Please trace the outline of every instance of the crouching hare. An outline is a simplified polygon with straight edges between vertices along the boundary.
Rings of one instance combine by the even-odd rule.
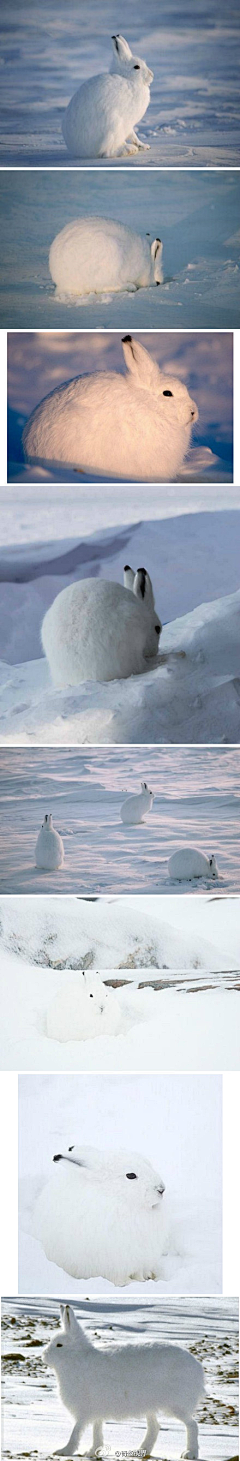
[[[132,54],[130,47],[124,37],[118,34],[112,36],[113,56],[109,73],[101,73],[86,80],[74,94],[63,116],[62,129],[65,143],[72,156],[85,158],[124,156],[141,151],[149,150],[148,145],[140,141],[135,130],[136,125],[145,114],[150,100],[150,86],[153,79],[153,73],[142,59]]]
[[[47,1258],[76,1279],[105,1278],[115,1285],[124,1286],[134,1280],[145,1281],[163,1276],[164,1267],[163,1258],[174,1248],[174,1238],[169,1229],[169,1220],[164,1197],[165,1188],[161,1177],[143,1155],[130,1151],[107,1151],[74,1145],[55,1154],[53,1159],[54,1167],[52,1175],[36,1200],[33,1224],[34,1236],[41,1242]]]
[[[215,857],[214,855],[209,857],[196,848],[190,847],[186,847],[180,849],[172,854],[169,860],[168,867],[169,876],[179,881],[190,880],[199,878],[218,879],[219,875]]]
[[[123,480],[165,482],[176,480],[181,470],[190,445],[192,427],[198,418],[198,409],[188,392],[186,385],[172,374],[171,368],[162,370],[140,342],[127,335],[122,342],[127,371],[126,375],[116,371],[97,371],[93,374],[80,376],[54,389],[34,410],[23,432],[23,444],[25,455],[29,461],[65,462],[74,469]]]
[[[143,567],[135,572],[127,565],[124,570],[124,587],[114,582],[93,578],[84,579],[67,587],[56,598],[44,617],[41,633],[43,648],[49,664],[53,682],[57,688],[63,688],[89,680],[102,681],[121,679],[146,672],[157,655],[160,635],[162,626],[155,609],[152,585],[148,573]]]
[[[88,216],[68,223],[52,241],[49,256],[49,267],[51,276],[57,287],[57,297],[75,297],[95,293],[117,292],[121,290],[134,291],[140,288],[163,283],[162,255],[162,241],[156,237],[151,243],[149,235],[141,236],[126,226],[114,220]]]
[[[138,1453],[140,1457],[149,1457],[159,1432],[159,1413],[179,1419],[187,1429],[187,1449],[184,1456],[197,1460],[198,1454],[198,1425],[193,1417],[199,1402],[204,1396],[204,1372],[202,1364],[187,1350],[171,1343],[140,1343],[114,1344],[101,1350],[88,1338],[82,1326],[77,1322],[72,1307],[60,1305],[61,1326],[45,1349],[46,1362],[56,1373],[61,1399],[75,1421],[67,1446],[56,1450],[55,1454],[71,1457],[78,1448],[82,1434],[90,1423],[93,1427],[93,1443],[89,1455],[94,1458],[103,1445],[103,1421],[147,1420],[147,1431]]]

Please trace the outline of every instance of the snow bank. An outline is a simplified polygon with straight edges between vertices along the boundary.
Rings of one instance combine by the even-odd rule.
[[[134,907],[128,906],[120,899],[112,901],[104,900],[89,901],[69,896],[61,898],[51,895],[47,897],[15,897],[10,895],[0,901],[0,937],[2,949],[24,958],[27,962],[56,969],[96,968],[100,969],[179,968],[216,968],[217,952],[213,944],[192,931],[190,935],[173,930],[170,923],[161,920],[161,899],[155,899],[156,911],[151,914],[142,910],[142,900]],[[223,954],[221,967],[226,969],[230,966],[227,955]]]
[[[134,676],[126,681],[115,681],[105,684],[86,682],[76,690],[53,691],[47,664],[42,660],[11,668],[1,664],[2,718],[0,744],[92,744],[208,742],[216,741],[237,742],[240,737],[240,687],[239,664],[240,597],[240,591],[204,605],[163,627],[158,667],[140,676]]]

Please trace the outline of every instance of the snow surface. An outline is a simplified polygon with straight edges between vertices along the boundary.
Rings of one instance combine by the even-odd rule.
[[[181,328],[237,328],[240,322],[240,180],[237,172],[163,171],[152,175],[146,169],[131,174],[120,171],[111,176],[108,172],[87,171],[45,172],[0,173],[1,242],[0,279],[0,323],[2,327],[35,329],[117,327],[126,332],[140,327],[179,328],[179,311]],[[140,289],[135,293],[92,294],[73,301],[57,299],[48,268],[49,248],[56,235],[69,222],[87,215],[111,218],[142,234],[148,230],[153,238],[159,235],[163,242],[164,286]]]
[[[46,1011],[55,995],[62,989],[67,990],[70,972],[46,969],[46,965],[36,967],[2,948],[0,972],[0,1013],[1,1017],[0,1066],[1,1070],[34,1071],[123,1071],[202,1071],[237,1070],[240,1057],[240,970],[224,974],[222,970],[162,971],[141,968],[135,980],[133,970],[101,970],[101,978],[113,987],[120,981],[116,996],[124,1019],[129,1018],[129,1029],[115,1037],[108,1036],[84,1041],[74,1040],[62,1043],[46,1036]],[[81,971],[73,977],[81,980]]]
[[[125,1293],[218,1293],[221,1289],[221,1077],[214,1075],[165,1075],[115,1076],[82,1075],[80,1083],[77,1075],[44,1075],[19,1076],[19,1290],[23,1293],[86,1293],[86,1280],[72,1279],[55,1264],[46,1259],[40,1245],[32,1235],[32,1216],[37,1194],[51,1175],[51,1162],[54,1151],[75,1141],[94,1146],[139,1152],[161,1171],[166,1187],[166,1200],[173,1237],[168,1255],[163,1260],[163,1278],[157,1281],[133,1282],[126,1286]],[[88,1293],[118,1293],[117,1287],[100,1276],[87,1282]]]
[[[127,0],[121,0],[121,30],[136,53],[145,59],[154,72],[150,104],[139,128],[139,137],[150,142],[150,153],[131,156],[126,167],[161,166],[238,166],[240,154],[239,141],[239,78],[238,74],[239,8],[235,0],[227,10],[223,0],[209,0],[208,6],[201,0],[194,8],[191,0],[185,0],[184,9],[179,0],[162,0],[160,14],[158,0],[152,0],[146,11],[146,0],[135,0],[130,12]],[[52,0],[26,0],[23,8],[14,0],[3,0],[1,147],[1,163],[6,166],[56,166],[67,167],[77,165],[64,146],[61,130],[63,112],[72,94],[85,78],[109,68],[111,57],[111,37],[120,21],[114,0],[88,0],[87,8],[77,0],[71,0],[66,9],[65,0],[58,0],[57,10]],[[122,167],[122,158],[93,160],[94,166]]]
[[[97,487],[89,487],[87,498],[79,503],[79,489],[52,486],[51,498],[47,487],[35,488],[25,485],[1,490],[2,547],[0,565],[0,672],[1,694],[0,744],[54,744],[159,741],[238,741],[240,736],[239,677],[239,573],[240,542],[239,488],[229,487],[226,508],[226,490],[218,486],[184,489],[152,487],[150,495],[145,486],[121,487],[121,522],[118,496],[107,486],[100,501]],[[153,581],[157,608],[164,626],[160,642],[159,667],[141,676],[104,685],[89,683],[67,692],[54,692],[45,660],[41,660],[40,627],[45,612],[59,591],[76,579],[95,575],[121,582],[125,559],[134,565],[145,562]]]
[[[78,750],[71,748],[0,749],[0,801],[1,823],[0,850],[0,886],[2,892],[106,894],[175,892],[179,895],[195,890],[198,894],[214,888],[221,894],[239,892],[239,750],[234,748],[174,748],[145,746],[144,751],[136,748]],[[198,879],[181,880],[169,875],[169,859],[175,850],[195,845],[208,856],[215,854],[220,878],[214,882],[205,875]],[[45,815],[53,815],[53,826],[63,840],[64,862],[59,868],[47,871],[35,866],[35,852],[37,837]],[[154,806],[143,822],[135,826],[124,826],[120,813],[124,797],[139,790],[142,779],[146,779],[154,794]]]
[[[229,971],[239,969],[239,898],[220,898],[216,890],[212,897],[178,899],[174,896],[166,899],[162,896],[145,895],[144,902],[137,897],[83,899],[75,896],[59,898],[53,895],[48,899],[37,896],[2,896],[0,903],[0,937],[2,950],[22,959],[25,963],[58,970],[83,968],[124,970],[124,978],[127,970],[140,969],[221,970]]]
[[[122,1298],[118,1300],[74,1299],[74,1311],[92,1340],[104,1348],[105,1344],[144,1341],[177,1342],[188,1348],[204,1364],[206,1393],[198,1408],[200,1461],[207,1456],[210,1461],[226,1461],[236,1454],[238,1415],[238,1299],[214,1298],[161,1298],[161,1302],[148,1298],[141,1302]],[[59,1324],[59,1303],[55,1298],[8,1298],[2,1301],[2,1315],[4,1456],[19,1461],[23,1437],[29,1461],[34,1461],[36,1450],[40,1461],[52,1455],[59,1435],[59,1444],[66,1443],[69,1436],[69,1415],[62,1406],[54,1373],[45,1364],[43,1348]],[[104,1457],[118,1454],[116,1447],[121,1445],[121,1455],[135,1454],[143,1437],[145,1424],[132,1421],[117,1428],[108,1422],[104,1430]],[[154,1456],[172,1459],[180,1456],[184,1433],[178,1422],[162,1415],[160,1432],[154,1450]],[[89,1446],[91,1437],[89,1429],[84,1445]]]
[[[122,324],[120,332],[51,332],[11,333],[8,337],[8,401],[9,405],[8,428],[9,481],[32,481],[79,482],[79,498],[83,483],[91,481],[90,474],[78,471],[70,464],[41,461],[32,466],[24,463],[21,437],[24,424],[37,404],[56,387],[82,373],[113,369],[125,374],[121,338],[124,332]],[[181,481],[232,481],[233,407],[232,367],[233,357],[233,336],[228,333],[151,332],[146,330],[142,333],[134,332],[161,367],[167,367],[185,383],[199,410],[199,419],[193,431],[191,448],[181,474]],[[114,490],[120,493],[119,479]],[[104,480],[99,473],[94,480]]]

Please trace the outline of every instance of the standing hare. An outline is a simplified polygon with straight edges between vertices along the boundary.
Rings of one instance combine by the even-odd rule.
[[[128,374],[124,376],[116,371],[106,371],[78,377],[53,390],[34,410],[23,432],[23,443],[25,454],[31,461],[44,460],[67,463],[84,471],[130,480],[165,482],[176,479],[189,448],[192,428],[198,417],[198,410],[185,385],[168,371],[162,371],[141,343],[127,335],[122,342]]]
[[[96,75],[86,80],[74,94],[64,114],[62,125],[63,136],[68,150],[73,156],[83,158],[125,156],[149,149],[147,144],[141,143],[135,131],[136,125],[145,114],[150,100],[150,85],[153,79],[153,73],[139,57],[133,55],[127,42],[121,35],[112,36],[113,54],[110,72]]]
[[[128,796],[122,805],[121,810],[121,818],[123,823],[127,825],[136,824],[140,823],[145,815],[152,809],[154,798],[153,794],[148,787],[147,783],[141,781],[141,793]]]
[[[57,688],[64,688],[70,685],[77,685],[86,680],[107,681],[145,672],[157,656],[161,624],[156,612],[151,581],[145,568],[138,569],[136,573],[127,565],[124,571],[124,587],[114,582],[94,578],[84,579],[67,587],[56,598],[44,617],[41,634],[43,648],[48,661],[53,681]]]
[[[150,1457],[160,1429],[159,1414],[176,1418],[186,1426],[187,1446],[185,1457],[198,1458],[198,1426],[193,1417],[199,1402],[204,1397],[204,1372],[202,1364],[187,1350],[175,1344],[155,1342],[127,1343],[123,1345],[115,1343],[101,1349],[91,1342],[69,1305],[60,1305],[61,1326],[45,1349],[47,1363],[56,1373],[62,1401],[74,1419],[74,1424],[68,1444],[54,1453],[71,1457],[79,1448],[81,1436],[90,1423],[93,1427],[93,1443],[89,1455],[94,1458],[103,1447],[103,1422],[107,1420],[116,1421],[147,1419],[147,1431],[138,1454],[142,1457]]]
[[[37,840],[35,852],[35,859],[37,867],[47,871],[52,871],[57,869],[63,865],[64,855],[64,848],[62,839],[59,833],[53,828],[52,815],[46,814],[40,831]]]

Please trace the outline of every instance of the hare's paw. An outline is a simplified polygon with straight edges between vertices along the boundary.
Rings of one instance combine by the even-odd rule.
[[[133,143],[125,143],[123,147],[115,154],[118,156],[129,156],[137,154],[139,149],[138,146]]]
[[[139,151],[143,151],[150,150],[150,144],[145,143],[138,141],[138,149]]]

